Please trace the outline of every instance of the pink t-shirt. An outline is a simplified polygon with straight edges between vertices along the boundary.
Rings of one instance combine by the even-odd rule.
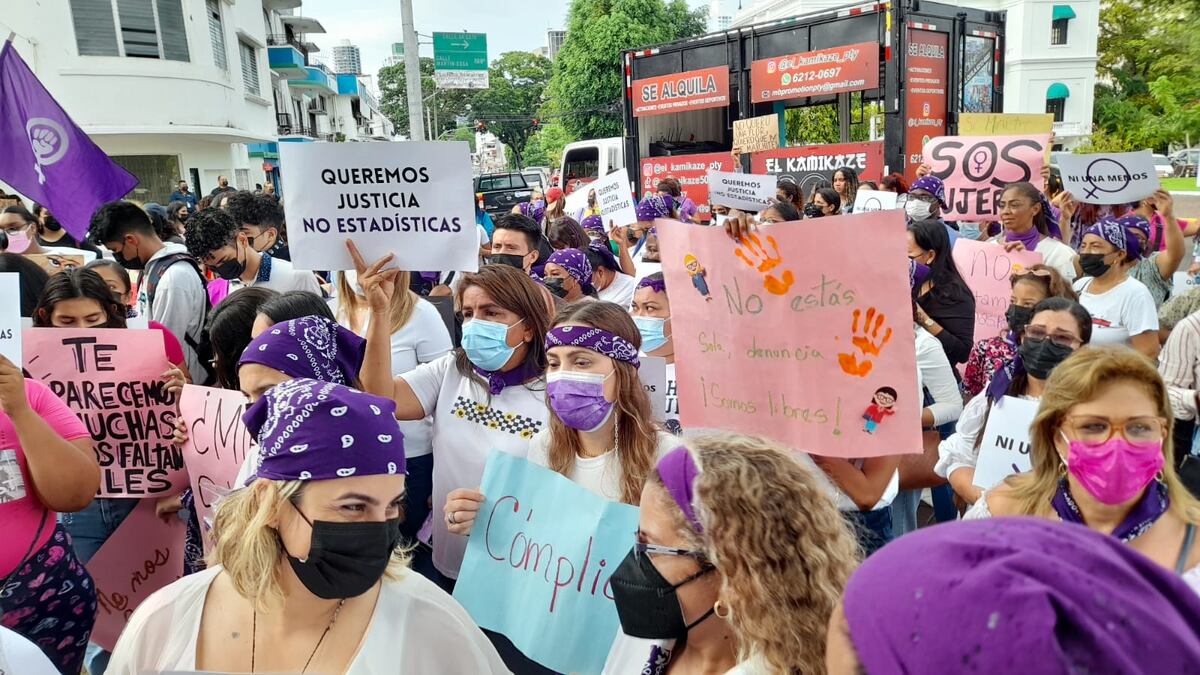
[[[153,321],[148,321],[147,324],[149,328],[161,331],[163,336],[166,357],[172,365],[177,365],[183,363],[184,357],[182,347],[178,339],[169,329],[159,322]]]
[[[1155,212],[1150,220],[1151,230],[1151,242],[1160,230],[1165,221],[1161,215]],[[1191,223],[1191,219],[1177,218],[1177,222],[1181,230],[1185,230]],[[1166,241],[1165,234],[1160,239],[1158,251],[1165,251]]]
[[[10,574],[30,550],[45,508],[38,499],[30,484],[27,462],[15,428],[7,414],[0,410],[0,579]],[[25,393],[30,406],[50,427],[66,440],[72,440],[89,437],[89,432],[83,422],[42,382],[27,378],[25,382]],[[45,525],[32,548],[35,552],[50,539],[55,527],[57,514],[51,510],[47,515]]]

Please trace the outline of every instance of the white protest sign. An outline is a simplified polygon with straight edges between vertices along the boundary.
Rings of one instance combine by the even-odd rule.
[[[0,273],[0,298],[6,299],[0,306],[0,353],[19,368],[23,366],[20,303],[20,285],[18,273]]]
[[[477,271],[479,235],[475,224],[469,146],[464,142],[406,142],[324,143],[282,143],[279,158],[289,166],[283,178],[289,244],[294,267],[303,270],[354,270],[345,242],[352,239],[369,262],[388,253],[395,254],[395,265],[401,269],[428,271]]]
[[[1198,287],[1198,281],[1197,276],[1184,271],[1178,271],[1173,273],[1173,286],[1171,296],[1173,297],[1184,294]]]
[[[1038,401],[1006,396],[991,407],[984,431],[973,481],[974,485],[987,490],[1011,475],[1031,470],[1030,447],[1030,426],[1038,410]]]
[[[861,213],[893,209],[897,208],[897,201],[898,195],[890,191],[881,191],[862,189],[858,189],[853,206],[853,213]]]
[[[708,171],[707,176],[710,203],[745,211],[758,212],[775,203],[777,177],[770,175],[759,175],[714,171]]]
[[[1059,155],[1058,162],[1064,189],[1080,202],[1095,204],[1107,204],[1128,203],[1143,199],[1153,194],[1160,186],[1151,151],[1143,150],[1129,153],[1102,153],[1083,155],[1067,154]]]
[[[656,418],[661,420],[666,409],[666,359],[660,357],[640,356],[639,378],[650,400],[651,408],[655,413]]]
[[[630,225],[638,221],[628,174],[622,168],[601,179],[580,187],[578,191],[585,194],[585,204],[588,195],[594,193],[596,206],[598,207],[606,229],[610,221],[619,226]]]

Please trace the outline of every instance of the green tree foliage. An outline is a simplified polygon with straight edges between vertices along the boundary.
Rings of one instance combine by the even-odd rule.
[[[526,166],[545,166],[553,168],[557,168],[560,164],[564,147],[574,140],[567,131],[564,125],[558,122],[553,122],[544,125],[535,133],[531,137],[524,151],[523,160]]]
[[[690,10],[685,0],[572,0],[568,17],[567,37],[556,58],[550,92],[554,105],[551,112],[561,115],[561,122],[570,136],[583,139],[616,136],[623,131],[620,110],[624,81],[621,51],[658,44],[702,34],[705,30],[706,9]]]
[[[1124,151],[1145,148],[1165,150],[1169,144],[1179,144],[1190,138],[1194,144],[1200,136],[1200,42],[1195,38],[1200,32],[1200,16],[1195,3],[1181,3],[1164,0],[1107,0],[1101,8],[1098,50],[1098,71],[1101,83],[1096,86],[1094,114],[1095,129],[1087,151]]]
[[[840,137],[836,104],[828,104],[786,109],[785,114],[785,145],[810,145],[840,143]],[[851,94],[851,113],[850,142],[870,141],[870,117],[877,117],[877,129],[881,132],[883,128],[883,117],[881,105],[876,102],[869,102],[863,107],[861,93],[857,92]]]
[[[487,125],[488,130],[507,146],[514,162],[519,166],[523,165],[523,153],[530,138],[537,129],[534,123],[534,116],[544,103],[545,92],[551,78],[552,64],[547,58],[527,52],[506,52],[492,63],[489,72],[490,85],[488,89],[475,91],[473,116]]]
[[[437,121],[434,137],[456,127],[455,117],[461,115],[470,117],[472,104],[476,91],[454,89],[438,91],[433,80],[434,64],[433,58],[423,57],[420,61],[421,78],[423,97],[429,97],[436,89],[438,94],[425,103],[426,107],[433,106]],[[405,63],[382,68],[379,72],[377,81],[381,96],[380,101],[381,111],[392,121],[398,134],[410,137],[409,128]],[[426,124],[426,134],[432,125]]]

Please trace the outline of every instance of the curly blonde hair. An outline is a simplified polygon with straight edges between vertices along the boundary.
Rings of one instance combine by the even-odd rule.
[[[698,533],[689,526],[679,510],[676,527],[696,550],[703,551],[722,577],[721,600],[730,607],[727,619],[737,637],[740,660],[760,658],[770,672],[823,673],[827,624],[860,557],[859,546],[841,515],[812,473],[795,460],[788,449],[760,437],[728,432],[692,435],[685,442],[700,472],[694,487],[697,515],[705,531]],[[651,477],[662,487],[660,475],[652,471]]]
[[[222,565],[238,594],[252,602],[258,611],[268,611],[282,606],[284,596],[279,577],[279,562],[286,553],[277,530],[272,526],[287,503],[297,504],[302,494],[305,483],[301,481],[273,481],[260,478],[246,488],[235,491],[220,501],[215,510],[211,535],[214,543],[207,560],[209,566]],[[409,549],[397,548],[386,571],[387,578],[398,579],[409,562]]]

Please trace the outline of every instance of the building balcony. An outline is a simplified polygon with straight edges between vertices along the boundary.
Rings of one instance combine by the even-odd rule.
[[[360,96],[360,86],[358,76],[354,74],[339,74],[336,76],[337,82],[337,95],[346,96],[357,98]]]
[[[247,145],[248,155],[250,157],[264,159],[278,159],[278,143],[274,142],[267,142],[265,143],[256,143]]]
[[[307,90],[314,93],[323,93],[332,95],[337,93],[332,77],[325,68],[317,66],[304,66],[305,73],[303,77],[289,77],[288,81],[290,89],[297,90]]]
[[[288,78],[301,78],[306,77],[307,51],[302,44],[283,34],[273,34],[267,36],[269,65],[272,70],[281,75]]]
[[[302,0],[263,0],[263,8],[266,10],[283,10],[299,8],[302,4]]]

